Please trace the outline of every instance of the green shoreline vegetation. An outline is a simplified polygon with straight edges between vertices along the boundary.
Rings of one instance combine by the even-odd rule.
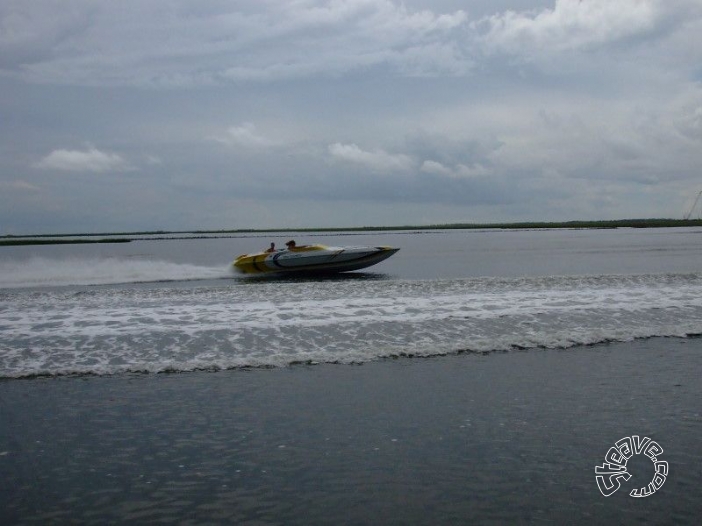
[[[57,239],[60,235],[53,236],[48,235],[46,236],[39,236],[43,239],[36,239],[37,236],[6,236],[0,237],[0,246],[13,246],[36,245],[78,244],[114,243],[127,243],[133,240],[126,238],[116,238],[112,239],[108,238],[96,239]],[[77,236],[86,236],[91,234],[80,234]],[[109,234],[100,234],[103,235],[111,235]]]
[[[152,231],[109,233],[94,233],[11,235],[0,236],[0,246],[102,243],[126,243],[132,241],[134,237],[153,236],[147,239],[155,240],[211,238],[217,235],[224,237],[237,234],[304,232],[338,233],[351,232],[414,231],[437,230],[462,230],[503,229],[507,230],[570,229],[656,228],[683,227],[702,227],[702,219],[625,219],[623,220],[610,220],[551,222],[478,223],[461,223],[422,225],[343,227],[256,229],[233,229],[178,231]],[[179,234],[179,238],[166,237]]]

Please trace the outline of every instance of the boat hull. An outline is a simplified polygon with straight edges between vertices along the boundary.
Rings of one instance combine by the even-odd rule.
[[[233,264],[234,269],[241,273],[250,274],[273,273],[335,273],[359,270],[376,264],[388,258],[397,252],[399,248],[382,246],[378,247],[329,247],[322,245],[314,245],[290,250],[281,250],[270,253],[264,252],[250,255],[246,254],[238,257]]]

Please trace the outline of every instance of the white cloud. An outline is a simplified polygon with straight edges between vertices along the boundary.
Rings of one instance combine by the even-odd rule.
[[[449,167],[439,162],[431,160],[425,160],[421,167],[421,171],[432,174],[445,176],[453,178],[467,178],[465,179],[481,177],[489,174],[490,172],[486,167],[481,164],[477,163],[470,166],[460,163],[453,167]]]
[[[152,166],[159,166],[163,164],[163,162],[161,158],[157,156],[153,155],[146,155],[145,157],[145,161],[147,165]]]
[[[453,170],[447,167],[438,161],[427,160],[422,163],[421,170],[422,172],[434,174],[438,175],[453,176]]]
[[[49,170],[102,173],[112,171],[127,171],[133,169],[121,156],[115,153],[103,152],[91,146],[86,151],[58,149],[53,151],[34,165],[37,168]]]
[[[556,0],[554,8],[535,13],[520,13],[509,11],[487,18],[489,29],[484,38],[488,47],[518,54],[527,54],[537,51],[559,51],[585,48],[610,42],[642,33],[652,29],[661,13],[658,0]]]
[[[328,146],[328,150],[334,159],[340,160],[361,165],[375,172],[406,171],[413,169],[415,164],[411,157],[403,154],[391,154],[379,149],[371,151],[362,150],[355,144],[347,144],[335,143]]]
[[[476,164],[469,166],[462,164],[457,165],[456,169],[456,173],[458,177],[473,178],[482,177],[488,175],[491,171],[486,167],[481,164],[477,163]]]
[[[213,137],[212,139],[221,143],[232,146],[239,146],[249,148],[261,148],[275,146],[279,144],[278,142],[263,136],[257,133],[255,125],[249,121],[239,126],[234,126],[230,127],[222,134]]]

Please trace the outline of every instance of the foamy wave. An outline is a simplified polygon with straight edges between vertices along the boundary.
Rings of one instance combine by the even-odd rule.
[[[389,356],[428,356],[458,352],[487,352],[539,347],[562,348],[608,341],[625,341],[643,337],[702,335],[702,275],[650,275],[417,281],[383,280],[351,280],[249,283],[237,281],[224,286],[70,289],[0,292],[0,376],[14,377],[41,374],[111,374],[128,371],[162,372],[256,366],[281,366],[301,362],[363,362]]]
[[[16,288],[75,285],[94,285],[170,281],[181,281],[227,277],[231,275],[228,268],[215,268],[153,260],[133,258],[83,258],[49,259],[37,257],[24,261],[0,262],[0,288]]]

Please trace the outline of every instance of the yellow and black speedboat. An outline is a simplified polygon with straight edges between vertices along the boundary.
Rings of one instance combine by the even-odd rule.
[[[255,274],[266,273],[331,273],[352,271],[362,269],[381,262],[396,253],[400,249],[386,246],[372,247],[363,246],[349,247],[332,247],[319,244],[300,246],[290,246],[286,249],[247,254],[237,257],[233,263],[233,267],[239,272]]]

